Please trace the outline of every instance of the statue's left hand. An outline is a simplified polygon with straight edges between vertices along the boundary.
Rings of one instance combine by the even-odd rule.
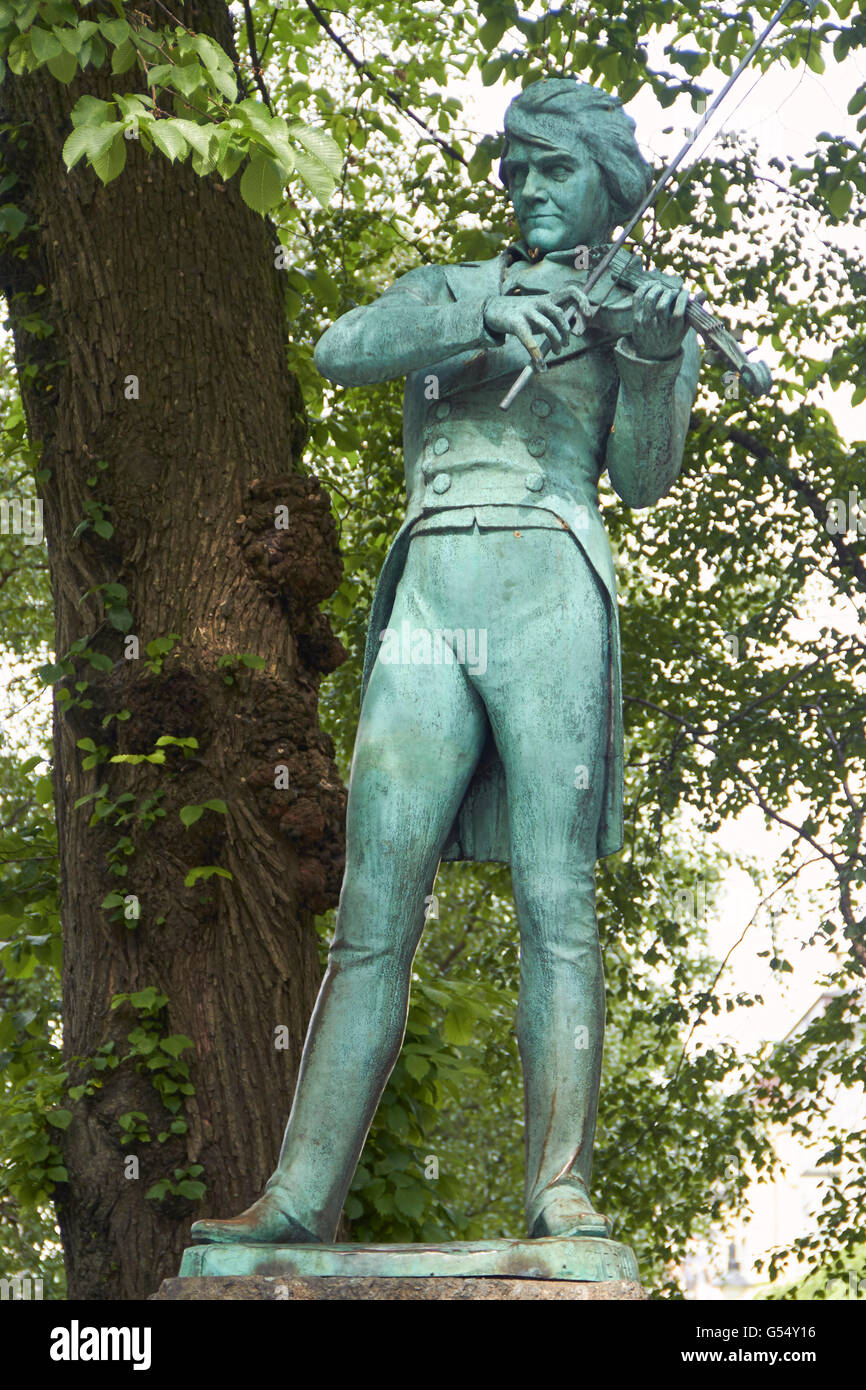
[[[666,276],[664,280],[652,279],[635,291],[633,298],[633,320],[629,336],[635,352],[641,357],[660,360],[673,357],[681,346],[689,327],[685,317],[688,301],[688,292],[679,276]]]

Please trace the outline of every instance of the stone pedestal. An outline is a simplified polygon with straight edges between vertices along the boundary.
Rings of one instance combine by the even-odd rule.
[[[156,1301],[478,1301],[644,1301],[648,1296],[637,1281],[582,1282],[563,1280],[487,1277],[442,1277],[420,1278],[388,1277],[331,1277],[252,1276],[180,1277],[164,1280],[158,1292],[150,1297]]]
[[[422,1245],[276,1245],[200,1244],[186,1249],[178,1278],[164,1281],[156,1299],[300,1300],[337,1299],[418,1300],[431,1299],[634,1300],[644,1298],[636,1258],[629,1247],[607,1239],[586,1237],[462,1242]]]

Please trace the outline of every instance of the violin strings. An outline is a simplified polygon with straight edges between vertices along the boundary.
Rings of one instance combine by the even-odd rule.
[[[667,199],[661,209],[662,214],[673,200],[676,193],[680,192],[687,183],[712,143],[724,133],[725,128],[773,67],[774,58],[757,75],[754,80],[722,121],[720,126],[707,138],[700,152],[692,161],[679,180],[675,189],[669,191]],[[795,29],[802,30],[807,24],[811,33],[815,24],[810,13],[808,19],[804,18]]]
[[[675,187],[669,191],[666,200],[659,211],[653,210],[656,219],[663,214],[678,193],[683,190],[712,143],[723,134],[725,128],[768,73],[773,65],[772,60],[756,77],[731,110],[724,118],[720,126],[708,136],[699,154],[697,154],[677,182]],[[645,232],[632,240],[646,253],[649,253]],[[598,302],[598,307],[602,306],[616,283],[612,279],[610,284]],[[796,28],[803,29],[807,22],[811,33],[814,26],[813,18],[810,13],[808,21],[804,18]]]

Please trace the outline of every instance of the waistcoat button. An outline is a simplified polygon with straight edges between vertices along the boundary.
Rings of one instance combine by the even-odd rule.
[[[543,456],[547,447],[547,441],[542,437],[531,439],[528,443],[527,448],[530,455],[535,458]]]
[[[545,482],[545,478],[543,474],[539,473],[529,473],[525,479],[525,485],[527,489],[533,492],[539,492],[543,489]]]
[[[536,416],[544,418],[550,415],[551,411],[551,405],[545,400],[541,399],[537,399],[532,401],[531,410]]]
[[[435,440],[433,448],[435,455],[441,455],[448,451],[450,446],[448,439],[444,437],[440,437]]]
[[[447,491],[451,485],[451,478],[449,474],[445,473],[439,473],[434,478],[432,482],[432,488],[437,494],[441,494]]]
[[[434,414],[436,419],[441,420],[448,418],[451,412],[451,406],[449,402],[442,401],[436,405]]]

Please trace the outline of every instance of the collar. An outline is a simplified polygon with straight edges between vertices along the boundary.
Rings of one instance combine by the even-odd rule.
[[[534,264],[544,260],[559,264],[573,266],[577,247],[544,253],[537,249],[530,249],[522,238],[508,247],[505,253],[507,266],[519,260]],[[589,246],[588,268],[593,268],[608,250],[610,243]]]

